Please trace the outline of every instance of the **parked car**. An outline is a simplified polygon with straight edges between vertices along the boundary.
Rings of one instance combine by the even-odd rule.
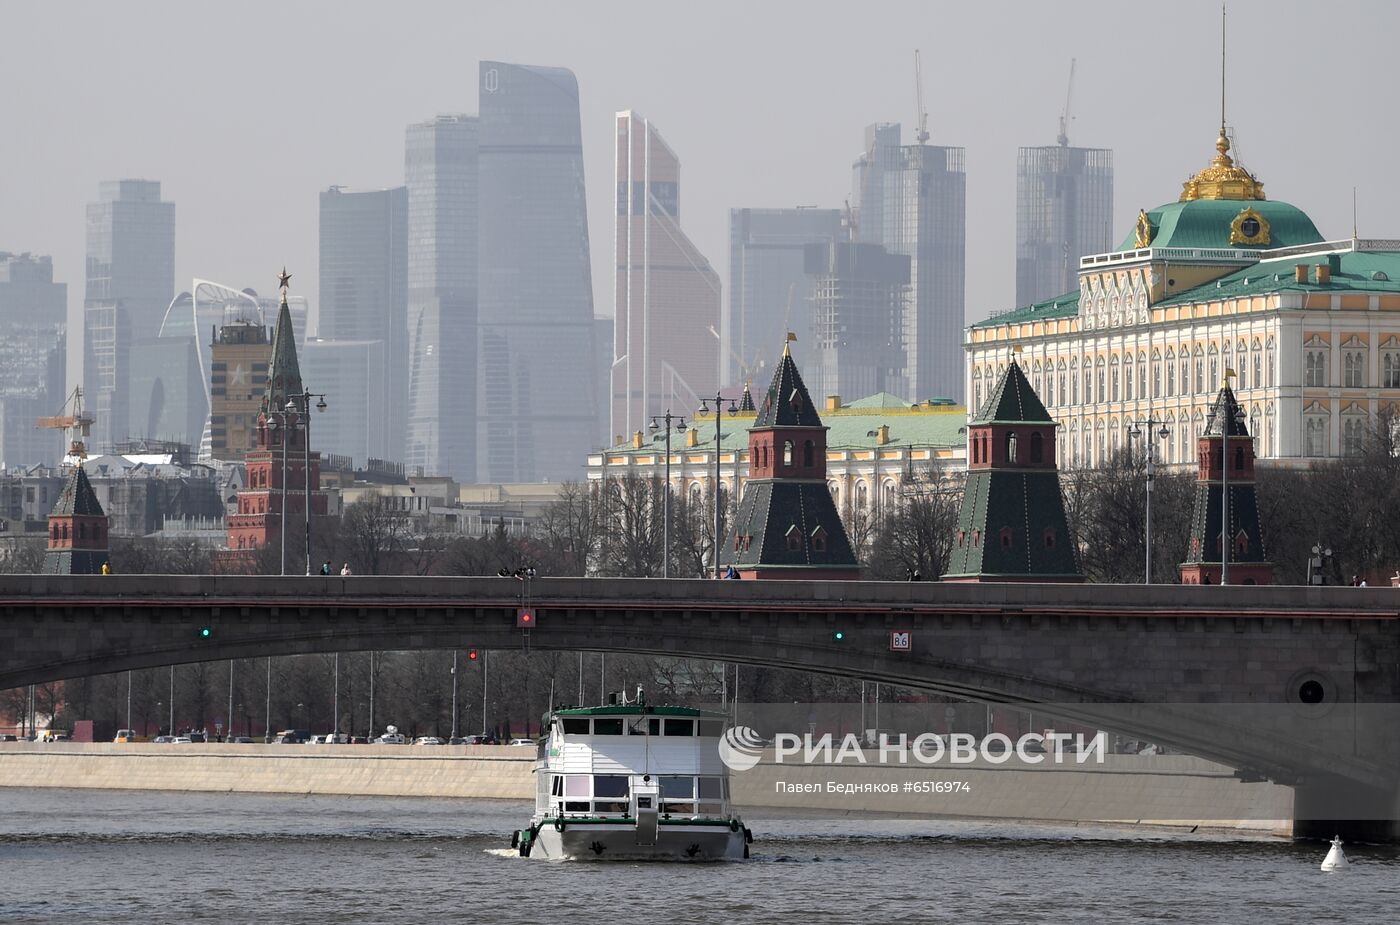
[[[441,738],[434,736],[421,736],[414,740],[414,745],[423,746],[436,746],[444,744]]]
[[[150,741],[154,744],[169,744],[175,741],[175,737],[167,735],[159,735]]]
[[[310,732],[303,730],[293,730],[280,731],[273,740],[273,744],[303,744],[311,739]]]
[[[254,744],[254,740],[248,736],[227,736],[224,741],[229,744]]]
[[[509,746],[520,747],[534,747],[536,744],[535,740],[528,738],[514,738],[509,741]]]
[[[12,734],[0,734],[0,742],[15,742],[20,741],[19,736]]]
[[[207,743],[207,736],[203,733],[192,732],[185,735],[192,743],[199,744]]]
[[[192,744],[191,736],[185,735],[178,736],[172,738],[172,744]]]
[[[113,743],[130,743],[135,742],[137,737],[135,730],[129,729],[118,729],[113,739]]]
[[[358,745],[367,744],[369,740],[363,736],[353,736],[349,738],[349,744]]]
[[[396,733],[385,733],[373,741],[378,744],[403,745],[407,742],[406,738],[402,734]]]
[[[465,737],[464,744],[471,745],[497,745],[501,743],[493,736],[489,735],[473,735]]]

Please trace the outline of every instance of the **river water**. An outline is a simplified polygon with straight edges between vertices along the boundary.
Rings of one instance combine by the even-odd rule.
[[[1353,846],[1351,867],[1341,874],[1318,871],[1325,848],[1273,839],[1145,832],[1141,830],[916,820],[871,816],[838,818],[749,814],[755,842],[751,861],[719,864],[559,864],[519,858],[502,849],[531,811],[525,802],[0,789],[0,922],[424,922],[569,923],[852,922],[1193,922],[1248,923],[1393,922],[1400,918],[1400,851]]]

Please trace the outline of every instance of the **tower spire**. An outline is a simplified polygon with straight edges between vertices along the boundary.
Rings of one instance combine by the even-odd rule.
[[[1222,0],[1221,25],[1221,138],[1225,137],[1226,132],[1226,4]]]

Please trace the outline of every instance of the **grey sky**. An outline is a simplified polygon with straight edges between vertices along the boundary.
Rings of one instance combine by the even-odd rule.
[[[317,298],[317,192],[332,183],[372,188],[402,183],[404,126],[441,112],[476,112],[476,61],[485,58],[570,67],[581,85],[596,312],[611,315],[612,112],[629,107],[652,119],[682,161],[681,222],[727,282],[727,211],[731,206],[842,205],[867,122],[898,119],[909,137],[915,113],[912,49],[922,48],[932,143],[967,147],[968,319],[1013,306],[1016,147],[1054,142],[1070,57],[1078,57],[1071,142],[1116,150],[1115,240],[1126,234],[1138,209],[1176,199],[1182,179],[1208,163],[1218,123],[1218,6],[1215,2],[1010,4],[737,2],[698,3],[166,3],[7,3],[0,75],[7,90],[0,144],[0,249],[50,253],[75,305],[82,297],[85,207],[102,179],[141,177],[161,180],[165,197],[177,203],[177,291],[196,276],[271,293],[283,262],[294,272],[293,290]],[[1400,5],[1389,1],[1328,4],[1239,0],[1230,5],[1229,116],[1244,164],[1264,181],[1267,194],[1303,207],[1329,238],[1350,235],[1352,185],[1356,185],[1362,236],[1400,237],[1400,188],[1393,182],[1397,133],[1390,105]]]

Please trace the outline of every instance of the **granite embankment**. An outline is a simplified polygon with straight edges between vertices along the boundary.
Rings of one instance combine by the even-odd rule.
[[[739,807],[841,813],[873,812],[1000,819],[1117,822],[1234,829],[1288,834],[1293,791],[1271,783],[1241,783],[1230,768],[1189,756],[1105,756],[1102,764],[1020,766],[979,761],[969,765],[931,767],[873,763],[859,766],[777,764],[769,752],[756,768],[732,775],[732,794]],[[532,799],[534,749],[515,747],[336,746],[88,744],[0,743],[0,788],[41,787],[183,791]]]

